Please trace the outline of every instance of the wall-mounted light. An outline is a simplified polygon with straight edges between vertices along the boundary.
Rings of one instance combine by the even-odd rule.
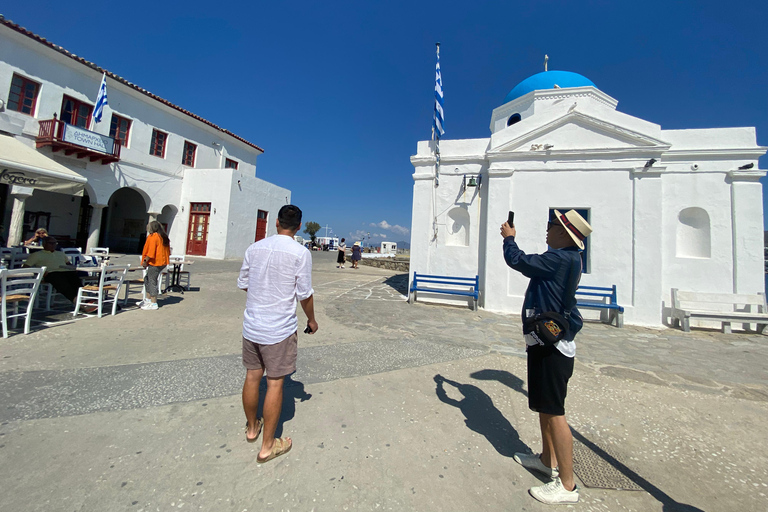
[[[184,212],[184,207],[182,204],[181,209],[181,211]]]
[[[213,211],[214,214],[216,214],[216,208],[214,208]]]

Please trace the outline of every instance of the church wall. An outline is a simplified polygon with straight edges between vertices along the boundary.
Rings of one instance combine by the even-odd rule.
[[[705,292],[733,293],[733,256],[731,194],[723,173],[691,174],[666,174],[662,179],[663,253],[662,298],[666,305],[670,305],[672,288]],[[709,236],[709,256],[704,248],[707,232]],[[686,238],[686,233],[701,233],[696,237],[690,235]]]
[[[519,311],[528,282],[527,278],[509,269],[503,259],[502,239],[499,233],[500,226],[506,219],[508,210],[515,210],[515,226],[518,232],[516,240],[521,249],[528,254],[546,252],[546,227],[550,208],[577,209],[590,209],[589,220],[595,230],[589,241],[588,273],[583,274],[581,283],[585,285],[608,286],[616,284],[619,291],[619,302],[630,307],[632,294],[632,249],[632,229],[620,227],[632,225],[631,209],[626,207],[632,204],[632,187],[625,171],[591,171],[565,170],[560,171],[514,172],[511,177],[491,179],[491,186],[502,191],[497,196],[492,189],[488,209],[488,239],[485,251],[487,269],[486,281],[498,283],[498,276],[503,276],[504,285],[495,291],[487,289],[485,308],[495,311]],[[596,316],[584,311],[585,317]]]

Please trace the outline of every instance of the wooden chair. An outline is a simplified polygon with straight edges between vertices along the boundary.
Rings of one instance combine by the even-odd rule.
[[[74,310],[72,315],[76,317],[81,306],[93,306],[97,307],[97,315],[100,319],[103,314],[103,305],[112,302],[112,315],[115,315],[118,307],[118,296],[126,275],[130,266],[128,265],[107,265],[102,268],[98,285],[87,285],[79,288]]]
[[[18,317],[26,316],[24,333],[29,334],[33,306],[42,278],[46,270],[46,266],[41,268],[7,269],[0,270],[0,289],[2,293],[1,306],[3,338],[8,338],[8,319],[12,318],[15,329]],[[26,311],[19,313],[19,302],[26,302]],[[13,303],[13,313],[9,315],[7,309],[9,303]]]

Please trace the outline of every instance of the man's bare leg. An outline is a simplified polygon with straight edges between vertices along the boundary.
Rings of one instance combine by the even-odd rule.
[[[259,458],[266,458],[271,454],[275,439],[274,435],[281,412],[283,399],[283,391],[284,377],[274,378],[267,377],[267,390],[263,407],[263,415],[264,427],[262,433],[262,447],[259,453]],[[291,443],[290,438],[286,438],[289,444]]]
[[[542,441],[541,461],[546,466],[550,468],[557,468],[558,462],[552,439],[552,434],[549,420],[552,416],[541,413],[539,413],[540,426]]]
[[[551,439],[552,449],[554,452],[554,457],[550,456],[550,460],[554,460],[558,467],[561,481],[566,490],[570,491],[574,489],[575,485],[573,473],[573,447],[572,434],[566,420],[564,415],[557,416],[540,413],[540,418],[542,425],[546,424],[546,435]],[[545,464],[549,461],[542,456],[542,460]],[[545,437],[544,427],[542,429],[542,437]]]
[[[253,370],[247,370],[247,371],[242,393],[243,408],[247,419],[248,425],[246,436],[251,439],[255,438],[258,432],[257,411],[259,399],[259,387],[264,371],[263,369]]]

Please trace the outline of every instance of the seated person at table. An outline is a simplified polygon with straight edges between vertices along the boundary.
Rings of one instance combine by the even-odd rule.
[[[38,228],[32,238],[24,242],[24,245],[29,246],[31,245],[36,246],[41,246],[44,238],[48,236],[47,230],[43,228]]]
[[[72,302],[75,303],[79,289],[82,285],[81,281],[74,266],[70,265],[67,261],[66,255],[61,251],[56,251],[57,241],[54,237],[46,236],[43,240],[43,250],[38,251],[33,253],[28,256],[23,266],[26,267],[48,267],[42,281],[52,285],[54,289],[63,295]]]

